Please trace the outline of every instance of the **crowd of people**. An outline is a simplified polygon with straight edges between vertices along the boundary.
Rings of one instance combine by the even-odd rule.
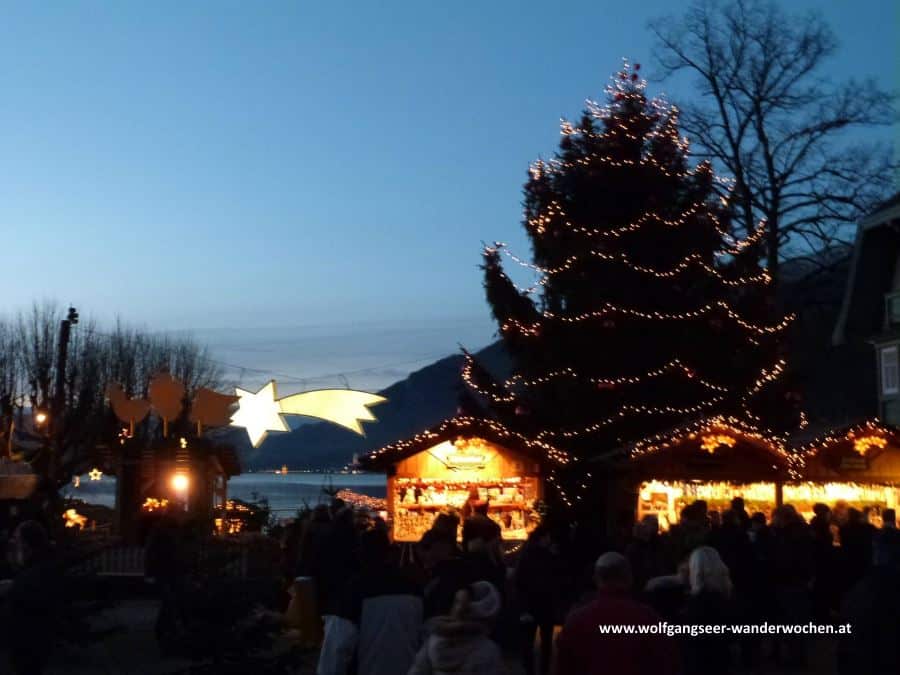
[[[323,625],[317,675],[455,675],[641,673],[726,674],[741,665],[755,667],[771,659],[786,668],[804,668],[812,638],[802,635],[668,634],[664,631],[629,634],[604,633],[602,626],[685,626],[787,624],[851,625],[852,633],[839,636],[836,665],[839,673],[900,673],[900,535],[893,510],[882,511],[880,529],[868,523],[868,514],[839,503],[832,509],[819,503],[808,523],[791,505],[778,506],[770,516],[747,512],[740,497],[723,513],[712,512],[702,500],[684,507],[679,522],[663,533],[655,517],[647,516],[626,531],[607,539],[550,513],[520,547],[503,543],[500,528],[480,506],[464,514],[442,513],[416,545],[391,544],[387,523],[337,500],[310,510],[280,531],[282,580],[266,579],[283,589],[305,577],[315,592],[311,606]],[[39,673],[47,657],[47,627],[60,625],[61,563],[43,526],[27,520],[12,532],[9,562],[17,571],[5,595],[9,621],[5,630],[15,672]],[[185,605],[195,578],[199,529],[163,518],[147,538],[145,570],[160,592],[161,606],[156,632],[162,648],[174,642],[189,620],[231,625],[249,608],[243,605],[223,614],[222,603]],[[202,596],[233,597],[236,593],[220,589]]]
[[[441,514],[419,543],[406,548],[391,544],[384,521],[359,521],[345,505],[320,506],[285,534],[285,574],[313,577],[325,631],[318,667],[318,675],[457,673],[646,673],[725,674],[741,665],[753,667],[770,660],[788,669],[805,667],[812,638],[804,635],[603,635],[598,625],[651,625],[665,621],[672,625],[851,624],[853,634],[840,636],[836,663],[840,673],[900,672],[897,608],[900,604],[900,536],[892,510],[884,510],[880,529],[868,523],[867,514],[842,504],[817,506],[809,523],[791,505],[778,506],[770,516],[746,511],[742,498],[735,498],[728,510],[717,514],[699,500],[684,508],[679,522],[663,533],[652,515],[635,524],[628,536],[586,544],[576,527],[549,517],[517,551],[505,551],[498,526],[483,512],[474,512],[461,522],[457,515]],[[586,549],[601,553],[585,560]]]

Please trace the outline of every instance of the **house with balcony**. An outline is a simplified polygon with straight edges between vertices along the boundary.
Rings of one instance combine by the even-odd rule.
[[[877,377],[877,409],[870,412],[891,425],[900,426],[900,263],[900,192],[859,222],[844,298],[832,338],[835,346],[866,344],[870,350],[872,369]]]

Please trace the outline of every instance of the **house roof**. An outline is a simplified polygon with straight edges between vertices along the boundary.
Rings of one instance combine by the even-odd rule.
[[[628,461],[625,467],[659,479],[692,477],[707,480],[742,480],[748,482],[794,477],[798,475],[798,457],[785,446],[782,440],[771,436],[737,418],[719,416],[707,419],[698,420],[641,440],[624,448]]]
[[[702,434],[718,432],[725,432],[744,439],[751,444],[770,450],[778,456],[782,461],[786,461],[791,455],[782,441],[775,437],[765,435],[761,430],[737,418],[728,416],[715,416],[698,420],[682,425],[677,426],[653,436],[647,437],[625,447],[630,457],[635,457],[650,453]]]
[[[897,257],[900,252],[900,234],[889,225],[900,223],[900,193],[897,193],[860,221],[857,229],[848,280],[839,316],[833,334],[833,342],[838,345],[855,339],[865,339],[878,332],[883,322],[884,303],[883,295],[889,290]]]
[[[34,474],[28,462],[15,462],[0,456],[0,500],[21,500],[29,498],[38,487],[39,477]]]
[[[805,457],[814,456],[824,450],[840,444],[852,444],[854,439],[867,435],[883,437],[895,446],[900,447],[900,428],[873,417],[857,423],[828,431],[809,441],[803,445],[796,448],[797,452]]]
[[[527,438],[523,435],[511,430],[494,420],[468,416],[457,416],[448,419],[435,426],[408,439],[398,441],[371,452],[359,459],[360,468],[374,470],[385,470],[394,463],[432,447],[440,442],[456,440],[461,437],[477,437],[521,453],[540,462],[561,465],[570,462],[570,456],[565,452],[547,443]]]
[[[832,431],[803,447],[802,458],[804,465],[804,479],[828,482],[896,483],[900,472],[900,429],[873,418],[857,424]]]
[[[37,488],[39,479],[37,475],[19,475],[15,476],[0,476],[0,501],[5,500],[21,500],[28,499],[34,493]]]

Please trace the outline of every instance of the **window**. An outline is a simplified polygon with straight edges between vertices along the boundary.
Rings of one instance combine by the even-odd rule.
[[[889,424],[897,425],[900,424],[900,400],[896,399],[892,399],[884,402],[882,408],[882,419]]]
[[[898,382],[898,350],[896,345],[888,347],[882,348],[880,352],[881,388],[882,394],[886,395],[897,394],[900,389],[900,382]]]
[[[900,293],[896,292],[885,295],[886,322],[888,327],[900,325]]]

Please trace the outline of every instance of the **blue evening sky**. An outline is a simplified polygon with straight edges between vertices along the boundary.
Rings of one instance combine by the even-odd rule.
[[[520,229],[521,187],[530,160],[554,152],[560,115],[577,115],[585,97],[598,95],[623,56],[651,65],[647,19],[685,6],[661,0],[638,2],[413,1],[409,2],[268,2],[4,2],[0,32],[0,247],[5,283],[1,309],[10,314],[36,300],[56,299],[104,322],[116,316],[154,330],[191,331],[227,363],[306,378],[345,371],[352,386],[380,387],[463,343],[475,349],[490,342],[494,329],[481,289],[480,242],[501,239],[528,254]],[[792,9],[821,8],[842,42],[831,69],[835,77],[876,76],[897,87],[898,12],[886,0],[783,1]],[[692,92],[685,82],[663,88],[674,102]],[[247,370],[244,383],[268,378]],[[333,378],[311,379],[306,385],[334,384]]]

